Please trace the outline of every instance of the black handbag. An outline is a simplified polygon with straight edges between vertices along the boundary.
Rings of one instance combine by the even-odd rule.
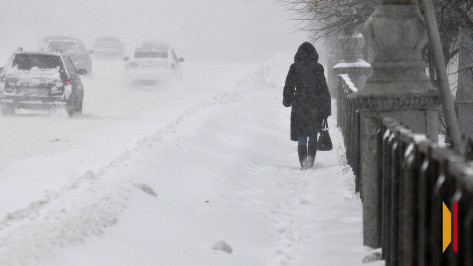
[[[320,132],[317,143],[317,150],[322,151],[329,151],[333,149],[333,146],[330,135],[328,130],[329,130],[328,126],[327,119],[325,118],[322,123],[322,128]]]

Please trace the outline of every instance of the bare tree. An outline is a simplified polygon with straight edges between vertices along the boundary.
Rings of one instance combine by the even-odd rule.
[[[311,33],[313,40],[323,39],[329,42],[336,42],[341,36],[353,33],[357,31],[360,32],[364,23],[372,13],[376,4],[376,0],[279,0],[286,5],[293,15],[294,20],[299,21],[298,25],[300,30],[307,31]]]

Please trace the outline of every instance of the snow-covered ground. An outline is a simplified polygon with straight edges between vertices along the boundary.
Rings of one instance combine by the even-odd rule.
[[[319,152],[314,169],[304,171],[299,169],[295,143],[289,140],[289,110],[282,106],[282,86],[291,60],[290,56],[279,55],[263,65],[185,62],[184,81],[152,89],[126,89],[122,83],[123,62],[95,61],[93,76],[83,78],[85,85],[84,116],[70,120],[64,110],[55,112],[19,111],[17,117],[2,117],[0,136],[0,252],[0,265],[360,265],[370,249],[362,246],[361,203],[354,191],[354,178],[343,163],[343,148],[340,134],[335,128],[335,116],[328,119],[335,147],[332,152]],[[213,248],[218,241],[225,241],[232,249],[231,254]]]

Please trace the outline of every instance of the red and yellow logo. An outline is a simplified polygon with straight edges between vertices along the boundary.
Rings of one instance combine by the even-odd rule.
[[[444,202],[443,203],[443,252],[446,252],[445,251],[452,241],[452,215],[450,211]],[[458,202],[454,202],[453,205],[453,249],[455,253],[458,253]]]

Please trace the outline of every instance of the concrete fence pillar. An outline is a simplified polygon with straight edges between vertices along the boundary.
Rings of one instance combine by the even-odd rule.
[[[365,45],[364,37],[360,34],[354,34],[356,35],[345,36],[339,40],[338,45],[334,50],[336,50],[339,56],[338,63],[332,66],[331,71],[333,76],[337,77],[338,82],[338,75],[343,74],[348,74],[351,80],[354,84],[356,88],[360,88],[364,87],[367,79],[371,71],[371,65],[363,59],[363,52]],[[344,113],[340,112],[337,112],[337,125],[341,126],[341,121],[345,121]],[[338,102],[342,101],[338,98],[344,96],[340,95],[337,95]]]
[[[335,66],[335,55],[332,53],[336,52],[332,50],[329,54],[329,56],[327,60],[327,69],[326,67],[327,73],[327,83],[331,97],[336,98],[338,97],[337,92],[338,84],[338,80],[337,75],[334,73],[333,68],[334,64]]]
[[[363,228],[364,244],[371,247],[376,248],[381,246],[381,178],[377,162],[380,148],[378,143],[377,134],[380,116],[394,118],[416,133],[423,133],[435,141],[438,137],[438,114],[439,96],[425,73],[425,64],[422,60],[421,49],[425,46],[427,39],[425,24],[416,1],[408,0],[382,0],[365,25],[364,35],[368,43],[374,50],[374,59],[371,65],[372,74],[366,82],[366,86],[359,89],[357,93],[353,94],[351,99],[361,114],[360,126],[361,156],[361,170],[363,201]]]

